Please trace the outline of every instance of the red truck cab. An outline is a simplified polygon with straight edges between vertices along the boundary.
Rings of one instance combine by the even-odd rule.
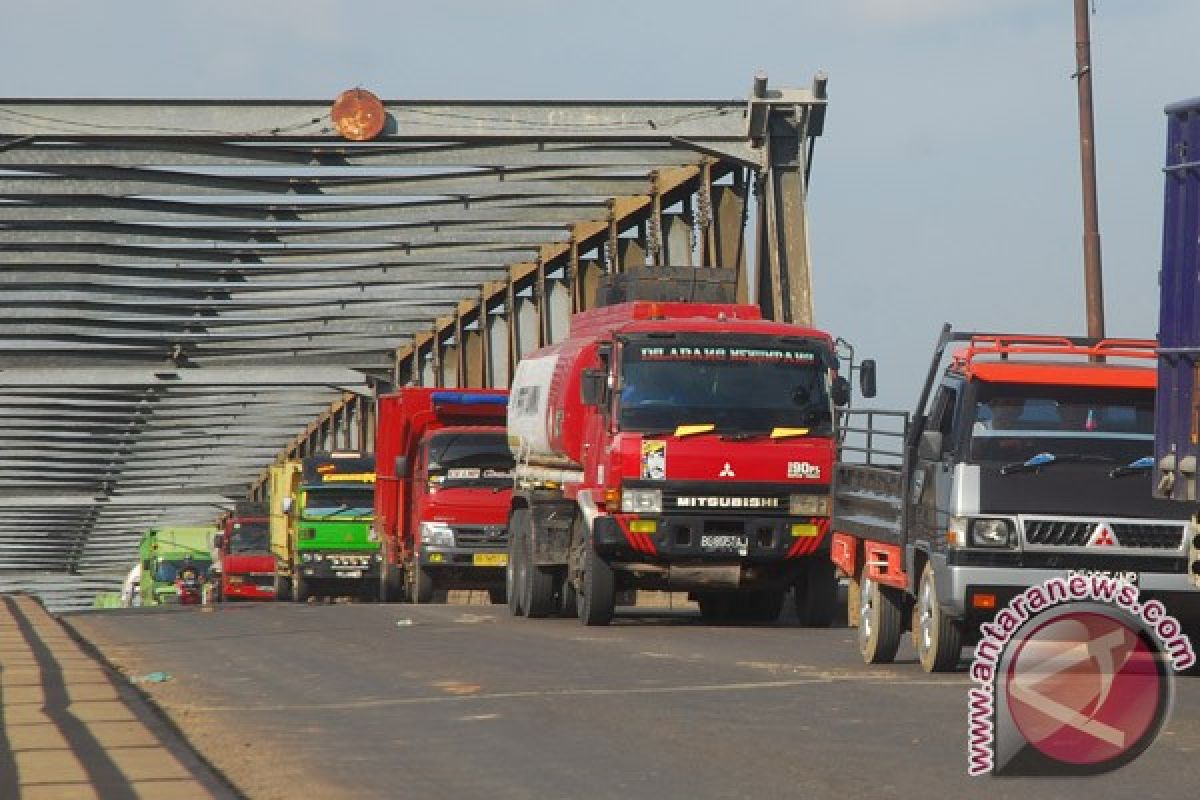
[[[223,532],[216,541],[220,567],[220,597],[227,601],[254,600],[276,600],[274,584],[275,562],[270,550],[269,533],[269,518],[265,516],[232,516],[226,520]]]
[[[513,484],[513,463],[504,425],[507,391],[483,389],[457,390],[410,387],[379,398],[375,527],[381,543],[383,564],[380,575],[380,600],[407,599],[422,603],[443,600],[448,589],[487,589],[493,602],[504,602],[504,571],[507,561],[507,519]]]

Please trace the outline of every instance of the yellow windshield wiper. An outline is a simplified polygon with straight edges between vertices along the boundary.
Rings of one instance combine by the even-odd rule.
[[[807,428],[776,427],[771,430],[770,439],[778,439],[802,436],[808,435],[811,429]]]
[[[673,435],[678,438],[714,431],[716,426],[714,423],[702,423],[700,424],[681,424],[675,430]]]

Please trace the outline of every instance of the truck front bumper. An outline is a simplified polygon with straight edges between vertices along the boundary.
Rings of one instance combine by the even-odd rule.
[[[422,568],[434,574],[437,587],[445,589],[492,589],[502,587],[505,582],[505,571],[508,560],[507,544],[503,547],[472,548],[442,547],[423,545],[418,555],[418,560]]]
[[[378,577],[381,560],[379,553],[364,554],[328,553],[312,553],[310,560],[302,560],[298,570],[304,577],[311,580],[360,580]]]
[[[649,515],[617,514],[597,516],[593,526],[594,546],[599,555],[625,557],[642,555],[665,561],[700,561],[750,563],[774,562],[797,556],[828,552],[828,518],[811,517],[708,517],[701,515]],[[631,526],[640,522],[654,522],[654,531],[647,533],[636,533]]]
[[[1086,565],[1058,568],[947,565],[945,555],[934,555],[932,559],[939,603],[948,614],[971,621],[986,621],[1024,590],[1052,579],[1065,579],[1074,574],[1100,573],[1127,579],[1136,576],[1135,582],[1143,599],[1159,599],[1176,617],[1200,619],[1200,592],[1192,585],[1188,575],[1180,572],[1144,571],[1117,568],[1112,570],[1093,569]],[[994,596],[994,607],[985,609],[975,607],[974,598],[981,594]]]

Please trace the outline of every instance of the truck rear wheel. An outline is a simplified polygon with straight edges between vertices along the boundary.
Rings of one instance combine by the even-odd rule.
[[[379,581],[377,596],[378,602],[383,603],[395,602],[402,599],[402,588],[401,581],[396,571],[386,560],[380,564]]]
[[[415,561],[411,566],[412,583],[410,592],[412,602],[420,604],[427,604],[435,602],[436,595],[435,582],[432,572]]]
[[[718,622],[732,618],[734,605],[732,596],[727,593],[701,593],[696,596],[696,600],[702,619],[708,622]]]
[[[945,672],[953,670],[959,662],[963,643],[962,626],[959,621],[946,616],[938,601],[932,566],[928,561],[923,568],[916,602],[913,609],[912,630],[913,641],[923,668],[927,672]]]
[[[534,562],[532,537],[527,530],[524,537],[523,556],[525,566],[521,590],[523,594],[523,605],[527,618],[544,618],[555,611],[555,572],[554,568],[539,566]]]
[[[754,592],[746,598],[748,618],[755,621],[768,622],[773,622],[778,619],[783,608],[785,592],[780,590]]]
[[[577,600],[579,618],[586,626],[597,626],[608,625],[614,616],[615,602],[615,582],[612,567],[597,555],[588,540],[584,546],[584,558],[582,582]]]
[[[794,586],[794,596],[798,621],[803,627],[830,627],[835,611],[837,592],[837,579],[834,563],[818,556],[808,560]]]
[[[508,549],[508,559],[505,571],[506,592],[508,608],[512,616],[524,616],[523,594],[520,588],[524,582],[522,572],[525,567],[523,541],[530,516],[528,509],[517,509],[511,513],[508,525],[509,536]]]
[[[864,574],[860,578],[860,620],[858,630],[858,639],[860,651],[865,662],[872,664],[890,663],[895,659],[903,629],[902,601],[897,590],[882,585]]]
[[[300,570],[293,571],[292,586],[292,598],[295,603],[306,603],[311,594],[311,588]]]
[[[287,602],[291,600],[291,582],[290,578],[276,574],[274,578],[274,584],[275,600],[282,602]]]
[[[564,575],[559,578],[560,583],[559,592],[559,614],[564,617],[578,617],[578,599],[575,587],[571,580],[569,575]]]

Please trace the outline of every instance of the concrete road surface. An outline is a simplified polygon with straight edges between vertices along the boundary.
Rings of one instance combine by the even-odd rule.
[[[585,628],[573,619],[511,619],[503,607],[465,606],[239,604],[210,609],[132,610],[74,615],[68,622],[127,674],[168,671],[174,679],[143,687],[209,761],[251,798],[487,798],[880,798],[1178,798],[1200,782],[1200,678],[1179,678],[1174,714],[1164,734],[1143,757],[1120,771],[1094,779],[969,779],[965,771],[967,675],[927,676],[905,643],[899,664],[874,669],[861,664],[850,629],[807,630],[788,623],[747,627],[705,625],[693,611],[626,610],[610,628]]]

